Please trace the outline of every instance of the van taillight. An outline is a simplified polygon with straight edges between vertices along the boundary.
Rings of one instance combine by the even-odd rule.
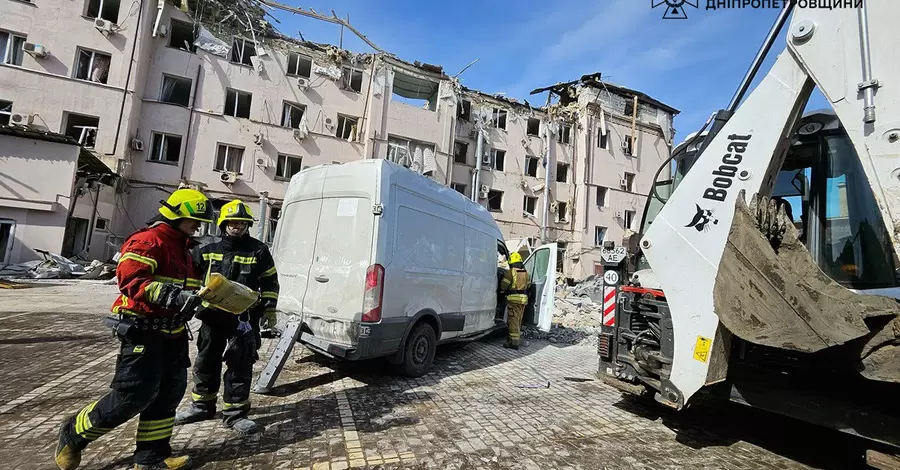
[[[383,294],[384,268],[378,264],[374,264],[369,267],[366,274],[365,291],[364,297],[362,322],[379,322],[381,319],[381,306]]]

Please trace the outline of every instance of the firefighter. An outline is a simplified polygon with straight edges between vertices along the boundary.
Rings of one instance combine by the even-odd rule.
[[[509,258],[509,269],[504,275],[500,284],[500,289],[506,297],[508,316],[507,315],[508,336],[504,348],[519,349],[520,344],[521,326],[525,309],[528,301],[527,289],[531,282],[527,273],[524,269],[521,254],[515,251]]]
[[[222,207],[217,222],[222,234],[220,240],[201,247],[194,254],[207,279],[211,273],[217,273],[261,293],[260,301],[240,316],[210,307],[200,309],[196,316],[202,321],[197,343],[198,353],[193,373],[192,402],[188,409],[176,416],[176,424],[185,424],[213,418],[216,412],[217,395],[222,377],[223,353],[225,365],[223,403],[223,422],[242,436],[260,431],[259,425],[247,418],[250,407],[249,398],[253,364],[258,358],[257,350],[260,346],[260,321],[264,319],[269,327],[274,327],[276,322],[276,306],[279,288],[276,269],[268,246],[248,235],[254,220],[250,207],[240,200],[233,200]],[[253,330],[253,341],[237,341],[247,335],[238,333],[239,322],[248,320]]]
[[[191,237],[203,222],[212,222],[212,211],[206,196],[194,189],[179,189],[172,193],[159,209],[159,215],[149,222],[149,226],[133,233],[123,243],[116,271],[120,294],[111,309],[115,316],[104,319],[104,324],[113,328],[121,344],[109,393],[84,407],[64,421],[59,430],[55,461],[60,470],[73,470],[80,464],[82,451],[87,445],[135,416],[140,414],[136,436],[136,449],[133,457],[136,469],[188,469],[192,464],[190,456],[173,457],[170,442],[176,409],[187,388],[187,369],[189,365],[187,324],[200,300],[193,291],[200,287],[200,275],[189,250],[195,242]]]

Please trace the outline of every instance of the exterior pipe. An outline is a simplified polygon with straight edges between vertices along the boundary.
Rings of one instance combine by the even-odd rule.
[[[103,186],[100,182],[96,182],[95,197],[93,203],[91,218],[88,227],[87,233],[85,234],[84,245],[83,249],[89,253],[92,242],[93,233],[95,229],[100,192]]]
[[[480,186],[480,174],[482,162],[483,147],[482,122],[480,116],[476,120],[476,151],[475,149],[476,156],[475,160],[474,181],[472,191],[472,200],[477,203]]]
[[[143,0],[139,4],[138,15],[136,21],[135,32],[132,43],[132,48],[129,61],[129,65],[126,78],[126,82],[124,87],[118,119],[112,152],[106,155],[116,155],[118,143],[120,137],[122,122],[124,115],[124,110],[134,62],[134,57],[139,36],[143,10]]]
[[[190,142],[191,132],[194,112],[197,93],[199,85],[202,68],[202,64],[198,64],[197,71],[194,83],[194,92],[191,98],[189,109],[189,120],[186,132],[185,143],[185,151]],[[187,162],[187,154],[186,150],[181,163],[180,179],[183,183],[185,177]],[[151,144],[151,152],[152,150],[152,142]],[[195,144],[194,148],[196,148]]]
[[[877,81],[873,80],[871,53],[869,33],[869,28],[867,8],[867,2],[863,1],[861,6],[858,11],[859,17],[862,54],[863,76],[863,83],[859,86],[864,89],[864,123],[872,123],[876,121],[876,107],[874,103],[874,89],[877,85]]]
[[[268,215],[267,211],[268,207],[268,192],[264,191],[260,193],[259,208],[259,224],[257,232],[258,234],[258,240],[264,243],[266,242],[265,236],[266,236],[267,221]]]

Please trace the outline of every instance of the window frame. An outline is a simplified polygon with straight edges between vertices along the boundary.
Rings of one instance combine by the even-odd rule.
[[[596,187],[595,200],[596,206],[602,208],[609,207],[608,202],[609,188],[599,186]],[[602,204],[600,198],[602,193]]]
[[[345,140],[352,138],[353,141],[356,141],[359,135],[359,118],[352,116],[339,113],[337,115],[337,121],[335,127],[335,137]],[[357,126],[356,135],[353,135],[353,125]]]
[[[540,135],[541,119],[534,117],[528,117],[526,124],[526,136],[533,137],[539,137]],[[537,121],[537,127],[535,132],[531,133],[530,129],[533,121]]]
[[[490,165],[492,169],[497,171],[504,172],[505,170],[505,159],[507,151],[503,149],[492,149],[490,154],[491,158],[491,165]],[[498,161],[497,156],[498,153],[502,153],[502,157],[500,160],[502,164],[498,167],[497,162]]]
[[[450,188],[454,190],[465,196],[467,191],[467,184],[463,183],[462,183],[451,182]]]
[[[626,182],[624,191],[634,193],[634,186],[636,174],[628,172],[624,172],[623,177]]]
[[[594,238],[594,247],[602,247],[608,232],[608,227],[604,226],[595,225]],[[597,236],[601,234],[603,235],[599,241]]]
[[[509,114],[508,110],[501,108],[492,108],[492,117],[491,121],[493,125],[496,129],[507,130],[507,127],[509,118]],[[502,127],[500,124],[502,121]]]
[[[95,220],[93,231],[99,231],[108,232],[109,222],[109,220],[101,217],[97,217]],[[103,227],[98,227],[98,222],[103,222]]]
[[[570,164],[566,162],[557,162],[556,167],[556,172],[555,179],[557,183],[561,183],[568,184],[570,179],[568,178],[569,174]],[[561,174],[564,176],[564,180],[560,180],[560,176]],[[560,169],[561,165],[563,167],[563,171],[561,172]]]
[[[0,118],[0,125],[8,125],[11,119],[11,115],[13,114],[13,110],[14,102],[0,99],[0,116],[5,116],[5,122],[2,121],[2,118]],[[8,111],[4,111],[3,103],[8,103]]]
[[[0,33],[7,35],[3,57],[0,57],[0,64],[19,67],[23,66],[25,53],[24,49],[24,45],[27,41],[27,34],[22,34],[7,30],[0,30]],[[14,54],[16,39],[20,39],[20,53],[21,63],[11,63],[11,56]]]
[[[623,210],[623,228],[634,231],[634,228],[633,228],[636,216],[636,211],[632,210]]]
[[[303,169],[303,157],[297,155],[278,153],[276,159],[276,164],[275,179],[279,181],[290,181],[292,177]],[[287,163],[291,160],[298,160],[296,172],[286,177],[283,170],[279,175],[279,168],[286,170],[288,167]],[[282,159],[284,159],[283,164]]]
[[[311,78],[312,74],[312,70],[314,62],[311,56],[295,51],[289,51],[287,55],[288,60],[286,69],[286,75],[289,76],[294,77]],[[308,60],[309,62],[309,73],[305,75],[299,73],[300,58]],[[293,57],[297,58],[294,69],[296,70],[291,70],[291,62]]]
[[[151,131],[150,152],[148,153],[146,161],[153,163],[178,166],[177,165],[181,162],[183,139],[181,135],[155,131]],[[161,138],[162,142],[160,146],[160,153],[165,154],[164,150],[168,148],[168,139],[178,139],[178,160],[172,161],[165,159],[159,159],[157,160],[153,159],[154,148],[157,138]]]
[[[93,83],[109,84],[109,75],[111,68],[112,55],[104,52],[88,48],[77,46],[76,49],[76,56],[75,65],[73,68],[73,74],[72,78]],[[98,54],[105,56],[109,59],[108,69],[106,71],[106,76],[104,81],[94,81],[91,79],[93,66]],[[88,76],[84,78],[77,77],[80,69],[81,54],[85,52],[90,53],[91,57],[87,68]]]
[[[523,212],[536,217],[537,208],[538,202],[538,197],[525,195],[523,197]],[[533,202],[533,206],[532,211],[528,211],[528,202]]]
[[[504,191],[493,189],[489,189],[487,196],[485,199],[486,201],[487,210],[490,212],[502,212],[503,203]],[[490,207],[491,193],[499,193],[499,209],[493,209]]]
[[[291,129],[299,129],[299,126],[307,112],[307,107],[304,105],[284,100],[283,103],[281,120],[280,127]],[[297,120],[296,125],[289,125],[294,123],[292,119],[286,126],[286,119],[290,116],[289,112],[289,108],[298,109],[300,112],[300,118]]]
[[[556,223],[568,223],[569,221],[567,217],[568,211],[568,201],[557,201]]]
[[[169,31],[169,37],[165,47],[167,47],[191,53],[196,53],[197,47],[194,43],[195,43],[198,37],[198,32],[194,30],[194,26],[193,23],[170,18]],[[190,28],[192,40],[189,45],[190,49],[185,49],[180,46],[173,45],[175,25],[176,23]]]
[[[524,163],[523,174],[526,176],[534,177],[538,177],[538,172],[540,165],[540,159],[536,156],[526,154]],[[529,173],[529,162],[533,160],[535,162],[534,167],[534,173],[533,175]]]
[[[223,112],[224,115],[237,118],[250,119],[250,112],[252,108],[252,93],[239,90],[234,88],[226,87],[226,97]],[[249,97],[248,109],[247,116],[237,116],[240,100],[240,95],[245,95]],[[228,114],[228,105],[227,107],[228,99],[228,93],[235,92],[234,105],[234,114]]]
[[[596,144],[597,148],[608,149],[608,143],[609,131],[603,132],[603,127],[597,126],[597,140]]]
[[[343,66],[341,70],[341,76],[339,84],[339,88],[343,91],[346,91],[361,94],[362,90],[362,84],[364,77],[364,72],[360,69],[349,66]],[[357,73],[359,76],[359,90],[353,89],[353,80]],[[349,78],[345,83],[345,73],[348,72]]]
[[[86,0],[84,4],[83,13],[84,18],[97,19],[101,19],[107,21],[109,21],[114,24],[118,24],[118,21],[121,14],[122,2],[119,2],[119,6],[116,12],[116,16],[115,20],[103,17],[103,9],[104,3],[108,0],[97,0],[98,4],[98,12],[97,16],[91,16],[90,13],[89,7],[92,1],[93,0]]]
[[[229,62],[236,65],[249,66],[253,66],[251,59],[251,57],[258,55],[258,44],[253,39],[249,39],[242,36],[233,36],[231,49],[229,52]],[[237,61],[235,61],[235,46],[237,41],[240,41],[240,53]],[[246,58],[246,63],[244,60],[244,56],[249,42],[253,49],[251,54]]]
[[[561,124],[558,136],[558,143],[562,145],[571,145],[571,140],[572,126],[568,124]]]
[[[166,73],[162,73],[163,78],[160,85],[159,102],[164,103],[177,105],[186,107],[190,106],[192,91],[193,93],[193,80],[186,77],[182,77]],[[189,84],[187,96],[187,102],[182,104],[174,101],[168,101],[164,100],[163,95],[167,78],[176,81],[185,81]]]
[[[241,154],[239,170],[235,172],[239,175],[243,175],[244,156],[246,149],[246,147],[219,142],[217,144],[217,149],[213,167],[213,172],[223,172],[234,171],[232,170],[228,170],[229,164],[228,164],[232,157],[231,150],[234,149],[241,150]],[[223,163],[223,168],[221,169],[216,168],[218,163],[219,149],[222,147],[226,147],[226,152],[225,159]]]
[[[468,143],[463,141],[458,140],[454,140],[454,163],[459,164],[468,165]],[[462,161],[459,160],[460,156],[457,150],[457,146],[461,146],[463,151],[461,157]]]

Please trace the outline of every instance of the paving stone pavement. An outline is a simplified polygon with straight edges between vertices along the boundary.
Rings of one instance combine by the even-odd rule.
[[[493,337],[466,345],[440,348],[432,373],[417,379],[394,377],[382,362],[337,363],[314,355],[297,346],[271,395],[253,395],[252,417],[265,427],[264,433],[240,439],[216,420],[177,427],[172,440],[173,449],[189,453],[203,469],[328,469],[367,468],[504,469],[679,469],[683,468],[742,469],[845,468],[855,460],[844,452],[849,445],[843,436],[728,403],[703,403],[683,413],[666,410],[651,402],[625,395],[595,379],[596,352],[591,348],[534,342],[517,352],[501,348],[502,338]],[[62,418],[105,393],[113,372],[117,341],[99,325],[115,296],[115,286],[94,282],[57,282],[0,293],[0,469],[50,469],[57,428]],[[87,447],[81,468],[110,470],[129,467],[137,421],[132,420]],[[260,355],[267,358],[276,341],[265,340]],[[585,382],[566,380],[565,376],[592,379]]]

